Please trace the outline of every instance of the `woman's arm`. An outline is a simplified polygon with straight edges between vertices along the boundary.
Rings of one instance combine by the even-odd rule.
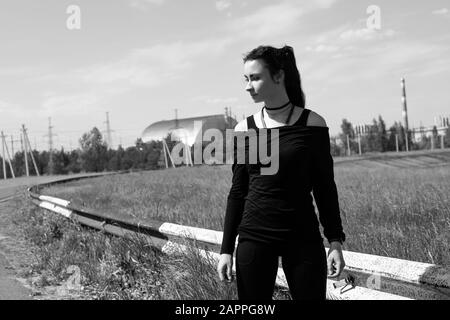
[[[330,248],[328,252],[327,263],[328,277],[335,278],[340,275],[345,266],[341,245],[345,240],[345,234],[343,231],[340,214],[337,190],[334,179],[333,160],[330,153],[330,144],[328,130],[329,129],[319,132],[317,141],[314,142],[314,154],[313,163],[314,167],[313,186],[313,193],[319,213],[319,219],[323,227],[325,236],[330,244]]]
[[[245,203],[245,197],[247,196],[249,179],[247,169],[245,164],[237,164],[237,147],[235,144],[234,149],[234,161],[232,167],[233,176],[232,179],[232,185],[230,189],[228,197],[224,223],[223,239],[220,253],[233,254],[237,233],[237,229],[241,221]],[[247,131],[246,119],[237,124],[234,130],[237,131]]]
[[[249,179],[247,169],[245,164],[238,164],[236,154],[237,147],[235,147],[234,158],[234,162],[232,166],[233,177],[232,178],[232,185],[228,197],[224,223],[224,227],[222,243],[220,254],[220,258],[217,267],[218,274],[221,281],[227,280],[228,282],[232,282],[232,267],[233,261],[232,257],[234,250],[238,227],[241,221],[245,203],[245,198],[248,192],[248,187]]]
[[[228,196],[224,224],[223,239],[220,253],[233,254],[237,233],[237,229],[241,221],[245,203],[245,198],[248,191],[248,173],[245,164],[238,164],[235,162],[232,166],[233,175],[231,188]]]
[[[319,219],[324,229],[324,234],[329,243],[334,242],[341,242],[345,241],[345,234],[343,231],[338,199],[338,195],[336,185],[334,179],[333,160],[330,153],[330,144],[328,130],[318,133],[318,139],[314,140],[313,177],[313,194],[319,213]]]

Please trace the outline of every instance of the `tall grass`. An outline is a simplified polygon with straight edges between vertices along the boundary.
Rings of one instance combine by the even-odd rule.
[[[98,232],[88,230],[64,218],[36,207],[22,199],[14,219],[31,244],[37,258],[32,270],[45,276],[41,285],[67,280],[66,269],[71,265],[77,265],[81,271],[84,290],[80,297],[98,299],[237,299],[236,286],[220,282],[216,273],[216,262],[210,258],[204,259],[195,251],[195,242],[188,253],[167,255],[152,247],[148,240],[140,237],[120,239]],[[345,249],[354,251],[450,266],[450,170],[448,165],[437,168],[405,169],[380,167],[366,168],[348,163],[335,167],[335,177],[338,188],[342,219],[347,238]],[[113,216],[135,217],[144,221],[149,218],[222,231],[226,200],[231,182],[231,168],[227,166],[204,166],[118,175],[77,181],[44,189],[42,193],[70,200],[76,205],[83,205]],[[274,293],[274,299],[289,299],[288,292],[278,289]]]
[[[224,210],[231,180],[230,172],[219,166],[211,167],[205,166],[190,168],[178,168],[171,170],[163,170],[112,176],[76,181],[63,186],[56,186],[45,189],[43,193],[57,196],[71,201],[76,205],[85,205],[104,213],[118,215],[125,217],[136,217],[142,219],[148,218],[193,226],[218,230],[222,230],[223,216]]]
[[[14,213],[13,220],[23,235],[29,242],[36,259],[28,274],[40,280],[33,283],[38,289],[50,286],[63,287],[69,276],[66,271],[71,266],[79,267],[81,276],[80,290],[70,291],[70,299],[141,299],[163,300],[174,299],[200,299],[225,300],[237,298],[236,286],[220,282],[215,271],[216,263],[212,258],[202,259],[197,252],[195,243],[190,243],[187,254],[178,253],[167,255],[151,245],[148,239],[138,235],[126,238],[119,238],[100,232],[87,229],[63,217],[33,206],[24,199],[18,201],[19,210]]]
[[[405,169],[393,168],[363,168],[348,164],[335,167],[335,179],[338,188],[343,225],[348,239],[344,248],[348,250],[444,265],[450,265],[450,173],[449,166],[430,168]],[[227,196],[231,182],[231,170],[229,166],[203,166],[112,176],[78,181],[62,186],[49,187],[43,193],[71,200],[78,205],[82,204],[107,214],[136,217],[143,220],[147,218],[222,231]]]
[[[346,246],[349,250],[443,265],[450,265],[450,166],[436,168],[410,169],[356,169],[348,167],[336,168],[336,180],[339,191],[344,226],[348,235],[348,240]]]

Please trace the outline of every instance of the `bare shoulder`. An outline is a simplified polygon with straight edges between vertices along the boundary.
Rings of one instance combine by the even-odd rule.
[[[247,123],[246,119],[241,120],[236,126],[235,125],[234,131],[247,131],[248,127],[247,129]]]
[[[307,126],[312,126],[327,127],[327,125],[325,119],[321,116],[315,112],[311,110],[307,121]]]

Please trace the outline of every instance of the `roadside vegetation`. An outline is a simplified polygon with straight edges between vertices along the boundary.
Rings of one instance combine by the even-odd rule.
[[[35,206],[25,198],[16,200],[16,207],[21,208],[15,212],[12,221],[17,226],[21,236],[26,240],[34,257],[33,262],[22,272],[21,277],[26,278],[33,289],[35,295],[50,294],[50,299],[146,300],[229,300],[238,299],[235,283],[220,282],[216,272],[216,263],[212,257],[202,258],[196,251],[197,246],[194,242],[186,243],[189,251],[182,253],[173,253],[169,255],[154,247],[148,239],[138,235],[128,238],[120,238],[83,227],[75,222]],[[274,295],[274,299],[289,299],[289,295],[284,289],[277,289]],[[73,271],[78,269],[80,277],[78,283]]]
[[[194,249],[185,254],[165,254],[142,237],[122,239],[83,227],[61,216],[37,207],[26,198],[17,199],[17,209],[12,218],[33,252],[36,259],[28,271],[34,285],[43,287],[50,286],[63,287],[74,278],[69,272],[72,265],[80,270],[80,286],[73,290],[63,291],[69,293],[68,298],[89,299],[237,299],[236,286],[218,281],[215,261],[211,258],[203,259]],[[450,172],[448,163],[437,167],[410,169],[406,168],[379,166],[368,167],[356,166],[350,162],[336,165],[335,176],[339,194],[342,219],[347,238],[344,249],[359,252],[450,266],[450,191]],[[221,231],[227,196],[231,182],[231,171],[229,166],[203,166],[191,168],[181,168],[116,175],[76,181],[43,189],[41,193],[73,201],[74,206],[86,206],[104,214],[125,218],[133,217],[143,221],[153,219]],[[277,289],[274,295],[276,299],[290,299],[286,290]],[[189,243],[195,248],[195,243]]]
[[[450,177],[449,163],[436,167],[410,169],[396,167],[376,166],[372,168],[343,163],[335,167],[335,179],[338,188],[342,219],[347,238],[344,249],[360,252],[442,265],[450,265]],[[204,167],[183,168],[118,175],[78,181],[62,186],[54,186],[42,191],[43,193],[72,201],[74,205],[83,205],[109,215],[125,217],[133,217],[143,221],[150,219],[222,231],[227,194],[231,183],[231,171],[229,166],[202,166]]]

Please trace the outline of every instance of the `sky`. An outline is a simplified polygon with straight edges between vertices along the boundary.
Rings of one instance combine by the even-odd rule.
[[[368,124],[380,114],[389,126],[402,119],[400,78],[405,77],[410,127],[433,125],[435,116],[450,116],[450,3],[446,0],[411,1],[401,0],[278,0],[48,0],[4,0],[0,5],[0,127],[9,143],[12,135],[17,150],[21,124],[27,128],[31,146],[40,150],[49,149],[48,126],[51,117],[54,148],[77,149],[80,136],[96,127],[106,134],[106,113],[109,113],[113,147],[120,143],[125,147],[133,144],[147,126],[157,121],[173,119],[177,108],[178,117],[183,118],[224,113],[225,107],[231,108],[238,121],[259,110],[263,105],[254,103],[246,91],[243,79],[243,54],[260,45],[282,46],[286,44],[294,48],[308,107],[324,117],[332,135],[338,134],[343,117],[355,124]]]

